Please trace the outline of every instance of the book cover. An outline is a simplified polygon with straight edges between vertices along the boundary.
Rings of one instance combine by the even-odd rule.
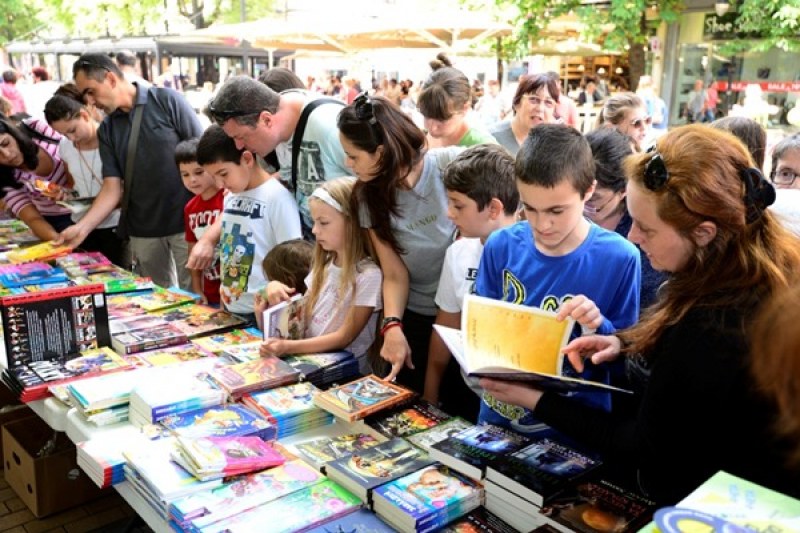
[[[313,529],[309,530],[309,533],[392,533],[396,531],[381,520],[371,511],[365,509],[361,509],[353,513],[344,516],[344,517],[329,521],[322,525]]]
[[[409,405],[403,405],[385,413],[378,413],[364,419],[365,423],[386,437],[406,437],[433,427],[447,420],[451,417],[425,400],[419,399]]]
[[[265,440],[274,440],[276,435],[276,428],[261,416],[239,404],[231,404],[223,406],[215,406],[167,416],[160,421],[161,425],[178,436],[185,438],[218,437],[251,436],[257,436]]]
[[[68,280],[66,274],[62,269],[50,266],[49,264],[42,262],[29,262],[31,263],[18,264],[0,265],[0,285],[6,288],[14,288],[23,287],[27,285],[45,285],[49,284],[62,283]]]
[[[429,531],[444,525],[479,506],[482,495],[482,487],[473,480],[451,470],[444,465],[434,464],[378,487],[374,491],[375,509],[381,516],[401,513],[400,523],[406,525],[405,529],[415,529],[419,531]]]
[[[137,352],[136,356],[149,366],[163,366],[210,357],[216,357],[215,354],[211,353],[192,343],[185,343],[179,345],[141,352]]]
[[[239,514],[321,481],[323,476],[300,460],[294,460],[277,467],[231,480],[216,488],[194,494],[176,501],[170,507],[170,514],[178,523],[196,530],[207,528],[220,521]]]
[[[318,409],[313,402],[313,396],[320,391],[312,383],[304,382],[273,389],[245,394],[243,402],[253,407],[273,423]]]
[[[305,376],[310,379],[310,377],[324,370],[349,361],[355,361],[354,355],[347,351],[339,351],[337,352],[331,352],[311,354],[298,354],[285,357],[284,360],[298,370]]]
[[[326,470],[328,477],[338,482],[366,501],[370,490],[378,486],[430,465],[433,462],[426,453],[411,445],[401,438],[395,438],[359,452],[355,452],[348,457],[327,463]]]
[[[556,320],[556,313],[529,306],[518,305],[473,295],[465,295],[463,307],[461,331],[436,324],[434,329],[467,375],[481,377],[530,382],[537,388],[556,391],[595,390],[629,392],[606,384],[563,375],[566,356],[561,351],[568,341],[575,324],[571,318],[561,321]],[[536,339],[536,343],[531,343],[530,339]]]
[[[219,368],[210,373],[211,377],[232,394],[240,394],[246,391],[275,386],[298,381],[299,373],[282,360],[274,356],[267,356],[254,361],[245,362]]]
[[[306,530],[335,518],[354,512],[360,508],[361,501],[343,488],[330,480],[324,480],[314,485],[298,490],[283,497],[230,518],[216,523],[209,529],[202,529],[203,532],[210,531],[264,531],[265,524],[269,524],[269,533],[286,533]]]
[[[675,533],[686,530],[678,527],[694,528],[698,531],[760,531],[764,532],[785,533],[800,531],[800,500],[788,496],[727,473],[721,470],[673,507],[668,507],[657,511],[653,522],[644,527],[641,531],[649,533]]]
[[[47,261],[65,255],[71,251],[70,247],[63,245],[56,245],[49,241],[22,248],[11,250],[6,253],[6,259],[12,263],[24,263],[34,261]]]
[[[303,307],[305,301],[303,295],[297,295],[293,296],[290,300],[285,301],[269,307],[263,313],[264,338],[276,338],[297,340],[303,338],[305,332],[305,328]]]
[[[405,437],[410,443],[429,452],[433,444],[440,442],[449,438],[464,430],[473,426],[471,423],[459,417],[454,417],[427,430]]]
[[[201,479],[205,476],[217,474],[221,477],[233,473],[250,472],[281,465],[286,459],[269,444],[258,437],[240,436],[242,437],[207,437],[193,438],[177,437],[177,450],[188,462],[192,473]]]
[[[262,341],[261,336],[244,329],[236,329],[224,332],[213,333],[207,336],[192,339],[192,343],[197,345],[204,349],[214,353],[219,353],[224,351],[229,347]]]
[[[510,430],[491,425],[478,425],[466,429],[453,436],[432,445],[430,452],[432,457],[458,471],[477,479],[482,478],[486,468],[490,463],[518,450],[530,443],[529,439]]]
[[[518,531],[496,515],[483,507],[479,507],[442,529],[442,533],[515,533]]]
[[[305,458],[318,468],[327,463],[344,457],[348,457],[354,453],[361,452],[380,443],[374,436],[362,433],[348,433],[342,435],[319,438],[296,444],[295,447],[300,456]]]
[[[161,318],[145,314],[132,316],[111,320],[109,324],[109,328],[112,335],[146,329],[150,329],[167,325],[167,322]]]
[[[153,316],[161,317],[190,338],[196,337],[213,332],[242,325],[244,320],[226,311],[217,309],[209,306],[197,304],[187,304],[179,307],[154,312]]]
[[[38,292],[0,297],[0,315],[2,319],[3,332],[9,367],[35,361],[52,360],[64,361],[75,357],[82,351],[111,345],[106,305],[102,285],[88,286],[59,288]]]
[[[161,310],[179,306],[185,304],[195,302],[198,296],[175,287],[168,289],[156,287],[150,292],[144,292],[140,294],[131,296],[131,300],[133,304],[138,306],[148,312]]]
[[[188,343],[188,338],[184,333],[169,323],[144,329],[139,329],[117,334],[112,337],[112,346],[118,353],[128,354]]]
[[[596,454],[587,453],[575,447],[571,441],[550,428],[544,427],[539,432],[529,435],[531,443],[518,451],[503,456],[492,462],[486,472],[486,478],[504,487],[540,507],[581,478],[603,464]]]
[[[234,360],[242,363],[257,360],[261,357],[260,352],[260,348],[263,341],[258,341],[244,344],[240,344],[226,347],[222,349],[222,355],[228,356]]]
[[[316,404],[322,408],[327,410],[336,416],[351,421],[357,420],[375,412],[391,407],[408,399],[414,394],[409,390],[382,380],[373,374],[338,387],[332,388],[314,397]]]

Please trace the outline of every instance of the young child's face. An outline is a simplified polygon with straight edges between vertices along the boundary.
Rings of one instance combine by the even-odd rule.
[[[201,166],[196,161],[179,164],[179,169],[184,186],[195,195],[201,195],[207,192],[212,188],[215,193],[218,187],[213,177]]]
[[[576,231],[581,223],[585,221],[583,214],[585,201],[595,192],[592,186],[583,197],[566,178],[552,188],[531,184],[526,184],[518,180],[517,185],[523,205],[525,216],[531,228],[536,248],[545,255],[554,256],[564,255],[572,251],[582,242],[583,236]]]
[[[323,201],[318,199],[312,198],[309,202],[309,209],[313,223],[312,232],[316,239],[317,244],[327,251],[339,254],[343,251],[345,239],[346,219],[344,215]]]
[[[481,210],[478,209],[477,202],[465,194],[455,191],[447,190],[448,204],[448,208],[447,213],[448,217],[456,226],[461,236],[469,238],[486,238],[491,231],[489,223],[490,217],[488,206]]]
[[[225,188],[234,193],[239,193],[248,189],[250,182],[250,173],[249,169],[246,165],[242,165],[231,162],[220,162],[222,161],[204,165],[204,169]]]

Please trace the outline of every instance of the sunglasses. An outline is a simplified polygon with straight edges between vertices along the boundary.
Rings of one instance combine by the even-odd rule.
[[[208,105],[208,114],[217,125],[223,126],[228,119],[237,118],[258,114],[262,111],[240,110],[223,110],[215,108],[213,99]]]
[[[652,117],[648,116],[647,117],[636,119],[631,121],[631,124],[633,127],[638,129],[646,126],[649,127],[652,123]]]
[[[644,185],[651,191],[657,191],[663,188],[669,180],[669,174],[661,154],[656,151],[655,145],[646,152],[654,154],[644,167]]]

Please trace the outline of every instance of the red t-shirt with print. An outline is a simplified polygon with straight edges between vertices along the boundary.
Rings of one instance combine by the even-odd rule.
[[[222,188],[214,196],[207,200],[198,195],[191,199],[184,208],[185,238],[188,243],[196,243],[198,240],[217,219],[223,212],[223,192]],[[219,255],[215,254],[212,264],[203,273],[203,291],[208,303],[217,304],[220,300],[220,270]]]

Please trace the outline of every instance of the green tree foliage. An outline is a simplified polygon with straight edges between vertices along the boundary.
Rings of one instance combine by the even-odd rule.
[[[581,37],[589,41],[602,43],[605,50],[615,52],[629,51],[631,85],[633,89],[644,71],[644,48],[647,42],[651,25],[656,27],[662,22],[670,23],[676,21],[683,4],[681,0],[611,0],[607,2],[589,3],[584,0],[495,0],[497,5],[502,8],[514,7],[517,13],[516,22],[517,29],[516,44],[517,53],[522,56],[529,54],[533,44],[539,39],[547,36],[550,22],[560,17],[571,13],[577,15],[579,21],[585,24],[585,29]],[[655,17],[647,18],[648,8]]]
[[[37,11],[30,1],[22,0],[3,0],[3,5],[0,11],[0,46],[15,39],[22,39],[27,37],[41,25]]]
[[[747,40],[739,40],[732,44],[727,51],[765,51],[775,47],[789,51],[800,51],[800,0],[744,0],[732,6],[738,14],[737,21],[738,30],[742,33],[747,34],[752,33],[762,37],[761,39]]]

